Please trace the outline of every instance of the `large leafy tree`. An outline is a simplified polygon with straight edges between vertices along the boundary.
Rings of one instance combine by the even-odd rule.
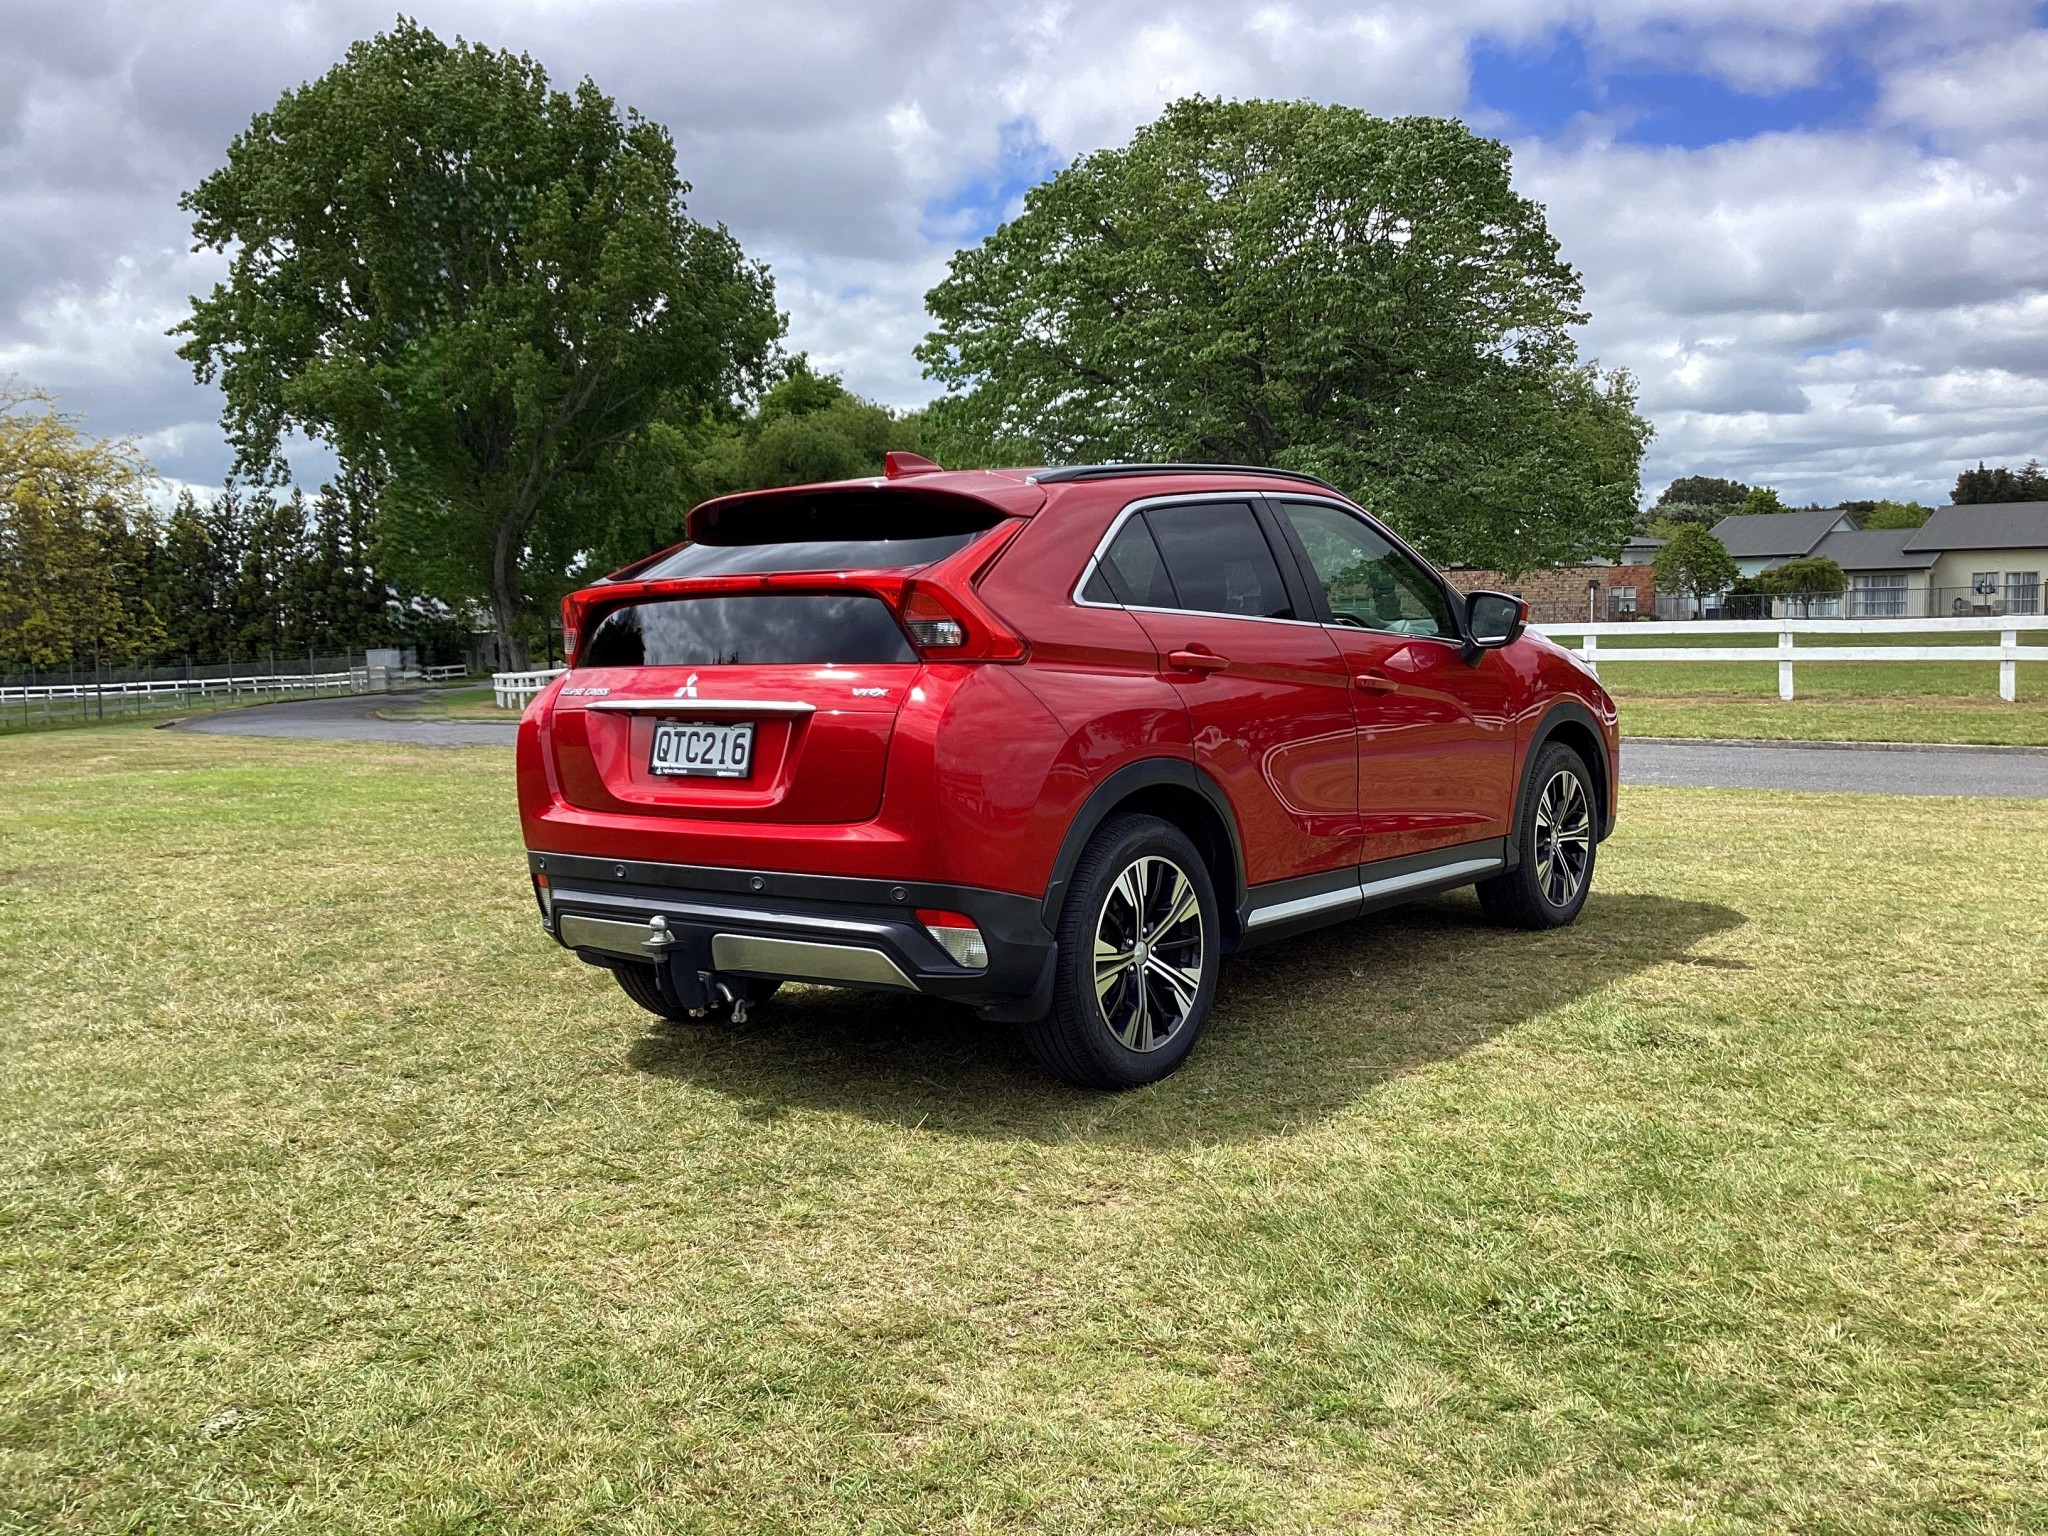
[[[1647,426],[1635,412],[1630,380],[1579,363],[1570,330],[1585,320],[1579,275],[1561,259],[1539,205],[1513,191],[1507,148],[1444,119],[1382,119],[1354,109],[1300,102],[1178,100],[1125,147],[1091,154],[1027,194],[1022,215],[952,261],[948,276],[926,296],[935,325],[918,355],[952,393],[937,414],[952,434],[1055,462],[1100,459],[1236,461],[1317,472],[1374,506],[1438,557],[1511,570],[1618,547],[1634,518]]]
[[[503,662],[524,664],[523,621],[626,499],[674,494],[676,456],[690,452],[701,422],[756,386],[782,326],[765,269],[747,260],[730,234],[687,218],[670,135],[582,81],[573,92],[555,91],[532,58],[439,38],[410,21],[356,46],[323,78],[288,93],[231,143],[225,164],[184,198],[201,244],[233,253],[231,272],[181,325],[183,355],[202,379],[220,378],[225,422],[244,474],[282,476],[282,443],[294,429],[332,444],[347,471],[382,481],[383,544],[396,574],[446,598],[487,601]]]

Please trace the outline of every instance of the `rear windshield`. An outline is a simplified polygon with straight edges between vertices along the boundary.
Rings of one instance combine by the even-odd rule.
[[[860,594],[747,594],[683,598],[634,604],[609,612],[594,629],[578,661],[584,667],[759,665],[845,665],[913,662],[918,658],[885,602],[875,596]]]
[[[1000,510],[972,499],[858,488],[705,507],[691,517],[692,542],[656,564],[619,573],[637,580],[658,580],[756,572],[908,568],[930,564],[963,548],[1003,519]]]
[[[645,581],[763,572],[898,569],[930,564],[963,548],[979,535],[975,531],[918,538],[883,538],[732,545],[689,544],[651,567],[633,573],[633,579]]]

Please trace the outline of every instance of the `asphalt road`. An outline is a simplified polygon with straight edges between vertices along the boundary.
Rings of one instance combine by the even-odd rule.
[[[1622,747],[1622,784],[1944,796],[1988,796],[2048,799],[2048,751],[1953,748],[1880,748],[1824,745],[1625,741]]]
[[[1991,796],[2048,799],[2048,751],[1948,748],[1879,749],[1807,744],[1745,744],[1625,740],[1622,753],[1623,786],[1651,785],[1944,796]],[[374,712],[393,703],[391,696],[348,696],[290,701],[198,717],[179,723],[179,729],[223,735],[378,742],[443,747],[512,745],[516,728],[510,722],[380,720]]]

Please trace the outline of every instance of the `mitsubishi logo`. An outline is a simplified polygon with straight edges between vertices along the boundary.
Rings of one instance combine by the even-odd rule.
[[[690,673],[682,686],[678,688],[673,696],[679,698],[694,698],[698,697],[697,683],[698,679],[698,673]]]

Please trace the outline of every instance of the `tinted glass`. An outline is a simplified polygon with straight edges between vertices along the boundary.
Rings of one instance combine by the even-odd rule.
[[[715,545],[690,544],[652,566],[632,572],[634,580],[650,580],[777,571],[832,571],[862,569],[899,569],[925,565],[950,555],[973,541],[979,532],[972,531],[915,538],[881,538]]]
[[[1249,504],[1216,503],[1160,508],[1146,514],[1182,609],[1245,617],[1290,618],[1295,615],[1277,564]]]
[[[1180,604],[1155,541],[1142,516],[1129,518],[1104,554],[1082,595],[1093,602],[1118,602],[1147,607],[1174,608]]]
[[[914,662],[917,656],[886,605],[874,596],[827,594],[752,594],[637,603],[608,613],[592,633],[578,664],[585,667],[696,666],[751,664],[829,665]]]
[[[1460,636],[1440,584],[1426,570],[1356,517],[1328,504],[1286,502],[1281,507],[1301,543],[1336,621],[1349,626],[1450,639]]]

